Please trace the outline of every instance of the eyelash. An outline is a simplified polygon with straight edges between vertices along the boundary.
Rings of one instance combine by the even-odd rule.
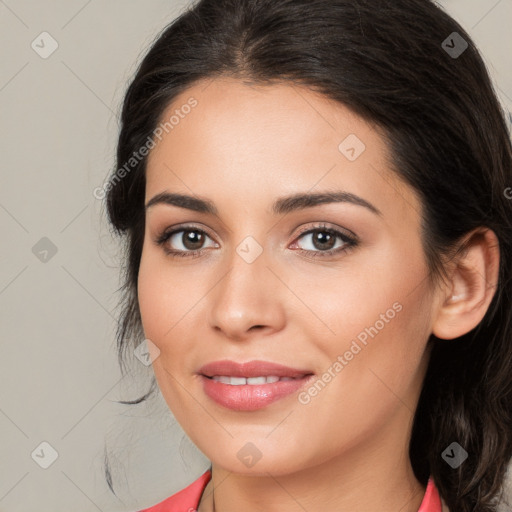
[[[345,245],[337,248],[323,251],[319,250],[314,251],[303,249],[294,249],[302,253],[308,253],[308,257],[312,258],[323,257],[328,257],[347,252],[357,246],[359,242],[358,238],[330,227],[324,224],[320,224],[301,231],[297,236],[294,243],[305,235],[317,232],[325,232],[342,240]],[[155,241],[157,245],[163,247],[166,254],[172,257],[183,257],[194,258],[199,257],[201,253],[204,249],[199,249],[187,251],[177,250],[172,250],[165,246],[166,242],[174,235],[181,232],[194,232],[203,234],[211,238],[206,231],[189,225],[190,226],[183,226],[170,230],[165,230],[158,235]]]

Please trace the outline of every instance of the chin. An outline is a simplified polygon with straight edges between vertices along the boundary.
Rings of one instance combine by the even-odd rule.
[[[236,450],[234,457],[226,457],[226,451],[222,451],[218,453],[207,454],[213,465],[233,473],[251,476],[282,476],[298,472],[316,464],[304,458],[304,453],[292,453],[282,450],[279,452],[266,448],[260,444],[261,448],[257,448],[255,444],[249,443],[245,443],[240,449]],[[300,446],[298,443],[294,446]]]

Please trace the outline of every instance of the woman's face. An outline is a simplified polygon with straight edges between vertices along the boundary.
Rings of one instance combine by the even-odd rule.
[[[178,97],[162,118],[166,122],[174,116],[148,157],[146,203],[160,195],[147,209],[145,235],[138,285],[139,301],[145,335],[161,351],[152,364],[159,386],[170,409],[191,439],[212,462],[237,473],[284,474],[334,459],[374,462],[390,453],[407,454],[407,438],[428,360],[427,344],[438,299],[429,285],[428,271],[420,239],[420,203],[416,194],[391,171],[385,140],[372,127],[343,106],[300,86],[280,85],[251,87],[233,79],[219,79],[194,85]],[[228,360],[238,363],[265,361],[299,370],[297,379],[261,384],[261,379],[237,386],[242,380],[217,381],[201,374],[235,376],[236,369],[201,369],[209,363]],[[278,370],[261,367],[245,376],[283,376]],[[178,194],[192,198],[178,206],[172,197],[160,194]],[[208,202],[216,212],[197,207],[202,200]],[[329,193],[332,200],[317,201],[313,198]],[[297,194],[311,199],[284,200]]]

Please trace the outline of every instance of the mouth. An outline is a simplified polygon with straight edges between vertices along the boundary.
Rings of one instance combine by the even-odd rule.
[[[246,377],[228,376],[220,376],[216,375],[211,377],[205,376],[206,377],[213,380],[224,384],[233,385],[256,385],[269,384],[281,381],[281,382],[297,380],[304,378],[306,374],[294,378],[290,377],[268,376]]]
[[[299,377],[279,377],[276,375],[269,375],[267,376],[263,375],[259,377],[231,377],[227,375],[215,375],[212,377],[204,376],[208,379],[211,379],[217,382],[221,382],[223,384],[227,384],[231,386],[243,386],[247,385],[252,386],[259,386],[263,384],[272,384],[275,382],[285,382],[293,380],[298,380],[307,376],[303,375]]]
[[[224,360],[211,363],[202,367],[199,373],[201,377],[205,394],[217,404],[229,409],[237,411],[254,411],[265,407],[297,391],[308,383],[314,375],[312,372],[263,361],[251,361],[247,363],[237,363],[233,361]]]
[[[233,385],[248,384],[265,384],[261,379],[268,379],[270,383],[278,381],[276,380],[302,378],[313,373],[309,370],[294,368],[273,362],[256,360],[240,363],[229,360],[213,361],[205,365],[199,370],[199,374],[208,378],[223,379],[232,379],[229,383]],[[243,377],[244,381],[238,379],[242,379]]]

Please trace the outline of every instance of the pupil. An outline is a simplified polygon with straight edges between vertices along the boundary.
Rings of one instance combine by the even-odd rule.
[[[184,245],[187,249],[194,250],[200,248],[203,242],[203,236],[201,233],[194,231],[188,231],[184,233],[182,241]]]
[[[335,237],[331,234],[325,231],[318,231],[316,237],[313,237],[315,247],[318,249],[328,249],[332,248],[333,244],[332,242],[335,241]],[[323,244],[327,244],[327,246],[321,245]]]

